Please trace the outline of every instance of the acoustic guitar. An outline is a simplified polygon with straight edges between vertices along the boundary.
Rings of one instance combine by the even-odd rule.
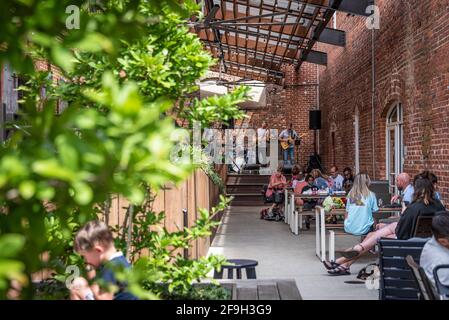
[[[283,150],[285,150],[292,146],[293,145],[295,145],[295,141],[300,140],[303,136],[304,135],[299,135],[297,139],[293,139],[290,135],[289,137],[286,141],[286,139],[281,139],[280,143]]]

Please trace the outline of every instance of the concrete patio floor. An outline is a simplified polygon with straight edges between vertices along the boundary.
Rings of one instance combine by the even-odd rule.
[[[322,300],[378,300],[378,290],[368,290],[364,284],[349,284],[344,281],[357,280],[356,277],[360,269],[370,262],[375,262],[376,257],[370,254],[365,258],[361,259],[351,267],[351,276],[329,276],[320,261],[315,254],[315,228],[313,221],[309,231],[301,231],[299,237],[290,232],[288,225],[283,222],[266,221],[259,218],[259,212],[262,207],[231,207],[223,217],[222,223],[209,250],[209,254],[223,254],[227,259],[237,258],[258,260],[259,264],[256,269],[258,279],[281,279],[286,278],[295,279],[303,299]],[[358,237],[345,236],[336,238],[336,250],[352,246],[358,242]]]

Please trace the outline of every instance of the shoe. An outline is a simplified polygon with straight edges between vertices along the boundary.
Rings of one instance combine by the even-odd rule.
[[[332,270],[337,268],[341,265],[333,261],[328,262],[330,261],[324,260],[326,261],[322,261],[324,265],[324,267],[328,270]]]
[[[328,271],[328,274],[332,276],[350,275],[350,269],[344,266],[341,265],[338,267]]]

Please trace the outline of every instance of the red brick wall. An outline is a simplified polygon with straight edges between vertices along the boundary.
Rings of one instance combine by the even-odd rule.
[[[404,171],[413,175],[425,168],[434,171],[440,179],[439,189],[445,200],[449,200],[449,26],[449,1],[437,0],[424,1],[418,0],[377,0],[381,15],[380,30],[375,30],[375,131],[371,130],[371,86],[372,82],[371,33],[365,26],[365,17],[349,17],[339,12],[337,20],[337,28],[347,32],[347,46],[343,48],[320,45],[319,49],[328,51],[328,66],[320,73],[320,102],[323,113],[323,125],[329,129],[334,122],[336,126],[336,164],[341,167],[348,165],[354,166],[354,116],[356,107],[360,113],[360,168],[378,179],[384,179],[386,172],[385,158],[386,114],[391,106],[396,102],[402,103],[404,114],[404,144],[406,148],[404,163]],[[322,130],[320,142],[324,163],[329,167],[332,151],[330,133]],[[374,134],[374,153],[372,140]]]
[[[274,129],[283,130],[285,125],[292,123],[294,128],[298,134],[304,134],[299,153],[299,162],[302,166],[307,163],[309,154],[313,152],[313,131],[309,131],[309,110],[316,108],[317,102],[317,89],[316,85],[317,77],[317,69],[316,65],[305,63],[297,73],[294,66],[288,65],[284,66],[283,70],[285,73],[285,83],[284,87],[272,85],[267,85],[267,107],[256,111],[252,109],[246,113],[249,115],[248,123],[249,127],[257,128],[260,127],[263,121],[267,121],[268,127]],[[295,148],[295,159],[298,152]]]

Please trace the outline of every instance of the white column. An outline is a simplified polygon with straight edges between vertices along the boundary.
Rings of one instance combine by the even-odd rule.
[[[319,209],[317,206],[315,209],[315,216],[316,234],[316,254],[319,259],[321,257],[320,234],[320,218]]]
[[[326,233],[325,226],[325,214],[324,209],[323,207],[319,207],[320,213],[320,225],[321,249],[321,259],[323,262],[326,258],[326,236],[325,231]]]

